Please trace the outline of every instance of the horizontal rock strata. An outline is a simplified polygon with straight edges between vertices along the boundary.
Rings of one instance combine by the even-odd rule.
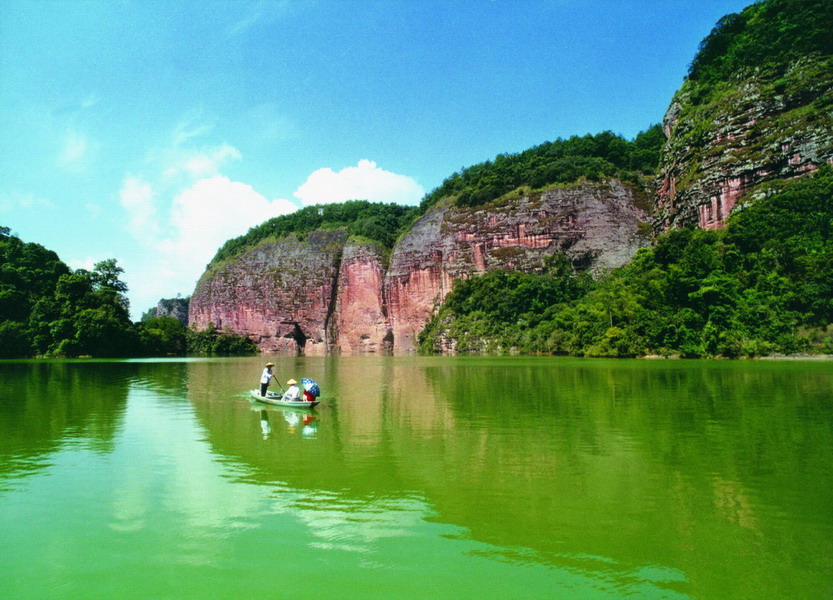
[[[494,269],[535,272],[543,269],[546,257],[564,252],[578,267],[600,272],[625,264],[638,248],[648,244],[645,229],[646,213],[639,207],[641,197],[638,191],[618,180],[558,187],[539,194],[506,198],[478,208],[457,208],[442,203],[432,208],[403,235],[388,256],[377,244],[349,237],[343,230],[316,231],[299,240],[295,235],[265,241],[223,264],[212,266],[199,282],[191,301],[189,323],[203,329],[210,324],[249,336],[263,351],[314,354],[333,352],[352,353],[409,352],[416,349],[417,335],[451,290],[455,281]]]

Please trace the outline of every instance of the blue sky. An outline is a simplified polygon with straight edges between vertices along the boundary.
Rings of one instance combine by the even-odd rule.
[[[698,46],[721,16],[741,10],[751,2],[730,0],[426,0],[352,1],[2,0],[0,10],[0,222],[26,241],[46,245],[75,269],[114,257],[125,270],[134,319],[164,296],[190,295],[206,264],[224,241],[271,217],[308,205],[356,198],[413,204],[458,169],[555,139],[610,130],[630,138],[661,119]]]

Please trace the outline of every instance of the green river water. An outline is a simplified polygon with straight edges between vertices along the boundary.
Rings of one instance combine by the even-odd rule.
[[[312,413],[251,403],[246,391],[257,386],[264,358],[94,362],[48,361],[0,362],[0,599],[96,598],[377,598],[381,599],[642,598],[833,598],[833,363],[826,361],[623,361],[504,357],[274,357],[280,378],[314,377],[322,387],[322,404]]]

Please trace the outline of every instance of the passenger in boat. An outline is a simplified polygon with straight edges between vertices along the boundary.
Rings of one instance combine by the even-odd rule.
[[[300,389],[297,384],[298,383],[295,379],[291,379],[287,381],[287,385],[289,386],[284,395],[284,400],[289,400],[298,401],[300,398]]]
[[[275,363],[267,362],[261,376],[260,383],[260,393],[261,397],[266,397],[267,393],[267,389],[271,379],[275,377],[274,376],[272,369]]]
[[[303,396],[305,401],[310,402],[314,402],[315,400],[315,396],[308,390],[304,389],[303,392]]]

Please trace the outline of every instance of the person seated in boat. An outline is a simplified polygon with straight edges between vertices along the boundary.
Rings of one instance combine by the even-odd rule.
[[[307,402],[315,402],[316,399],[314,395],[308,390],[304,389],[303,392],[303,399]]]
[[[283,398],[286,400],[299,401],[301,393],[296,380],[292,379],[287,381],[288,388],[284,394]]]
[[[274,375],[272,371],[272,367],[274,367],[274,363],[268,362],[263,370],[260,381],[260,393],[261,397],[266,397],[267,393],[268,386],[270,382],[274,377]]]

